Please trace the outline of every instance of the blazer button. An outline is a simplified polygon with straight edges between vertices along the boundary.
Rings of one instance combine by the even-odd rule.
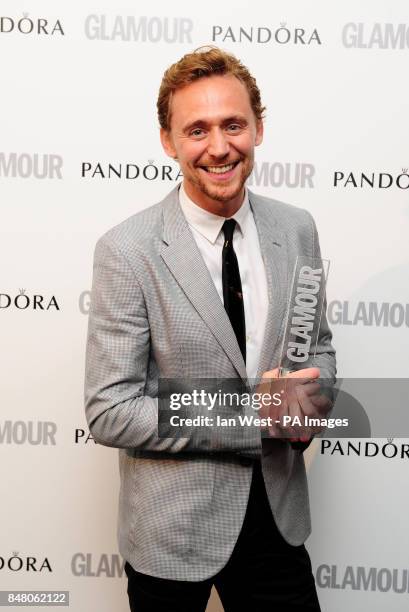
[[[251,466],[253,462],[253,460],[249,458],[243,457],[241,457],[239,461],[242,466],[247,467]]]

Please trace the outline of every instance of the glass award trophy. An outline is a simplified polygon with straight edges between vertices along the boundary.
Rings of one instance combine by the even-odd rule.
[[[330,261],[306,256],[298,256],[295,265],[289,299],[279,367],[279,376],[284,377],[291,371],[302,368],[304,363],[309,360],[308,367],[312,367],[318,341],[324,302],[326,285]]]

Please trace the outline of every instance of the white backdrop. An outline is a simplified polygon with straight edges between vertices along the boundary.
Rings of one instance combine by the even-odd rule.
[[[170,63],[202,44],[217,44],[239,56],[257,78],[267,110],[264,143],[256,150],[256,168],[249,182],[254,191],[309,209],[317,221],[323,257],[332,260],[327,297],[341,377],[407,377],[409,313],[408,264],[409,205],[408,98],[409,19],[406,0],[327,3],[323,0],[264,3],[240,0],[194,5],[188,1],[112,2],[50,2],[3,2],[0,11],[1,107],[0,122],[1,281],[0,292],[2,402],[0,420],[2,502],[0,506],[0,589],[69,590],[74,612],[127,610],[126,583],[116,545],[116,520],[118,485],[117,451],[97,446],[88,435],[83,409],[83,371],[93,249],[97,238],[114,224],[161,199],[176,183],[179,168],[161,151],[156,114],[156,97],[162,74]],[[399,451],[392,459],[381,454],[387,439],[377,441],[379,452],[372,458],[362,445],[360,454],[347,454],[348,441],[315,442],[308,455],[314,533],[308,542],[324,612],[407,610],[409,586],[407,556],[407,457],[400,451],[405,440],[393,440]],[[208,609],[218,609],[214,598]]]

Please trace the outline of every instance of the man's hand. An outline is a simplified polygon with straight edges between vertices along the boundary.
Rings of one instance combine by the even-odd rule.
[[[321,431],[324,427],[305,425],[305,417],[312,418],[324,418],[331,407],[331,402],[326,396],[320,393],[320,384],[315,381],[319,378],[320,370],[316,366],[299,370],[288,374],[280,379],[278,368],[265,372],[262,377],[262,381],[259,386],[258,391],[271,394],[279,393],[281,397],[281,406],[264,405],[260,410],[260,417],[270,417],[271,426],[268,427],[268,432],[271,437],[287,439],[291,442],[309,442],[313,435]],[[288,417],[285,422],[284,417]]]

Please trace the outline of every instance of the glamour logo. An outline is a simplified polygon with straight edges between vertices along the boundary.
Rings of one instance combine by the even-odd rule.
[[[20,310],[32,309],[35,310],[48,310],[51,308],[60,309],[55,296],[51,296],[51,298],[46,298],[40,294],[35,294],[30,297],[25,292],[26,290],[22,288],[19,294],[14,297],[5,293],[0,293],[0,307],[5,309],[14,305],[14,307]]]
[[[154,180],[167,181],[178,181],[183,175],[178,167],[173,167],[169,165],[156,165],[153,160],[148,160],[148,164],[139,165],[132,163],[115,163],[117,164],[106,163],[82,162],[81,169],[81,178],[117,179],[134,180],[139,178],[150,181]]]
[[[0,423],[0,444],[17,444],[46,445],[56,445],[56,437],[57,426],[55,422],[43,421],[15,421],[7,420]]]
[[[291,362],[302,363],[308,359],[310,350],[314,325],[314,320],[317,314],[318,296],[320,290],[323,268],[314,269],[309,266],[302,266],[298,275],[296,294],[290,320],[290,333],[289,338],[293,338],[288,342],[287,357]]]
[[[29,571],[40,572],[46,570],[51,573],[52,569],[49,561],[46,556],[44,559],[37,559],[37,557],[21,557],[18,552],[13,552],[11,557],[4,557],[0,556],[0,570],[9,570],[13,572],[24,571]]]
[[[356,456],[369,458],[380,457],[391,459],[409,459],[409,444],[405,443],[396,444],[389,440],[384,443],[380,443],[372,441],[368,441],[364,442],[358,441],[351,442],[351,441],[328,439],[321,439],[320,455],[341,456]]]
[[[333,300],[328,305],[327,312],[328,320],[332,324],[374,326],[409,327],[409,304],[382,302],[379,303],[374,301],[367,302],[359,301],[355,304],[351,304],[347,301],[342,301]]]
[[[306,29],[297,27],[288,28],[286,23],[281,23],[279,28],[273,28],[262,26],[255,27],[251,26],[241,26],[237,27],[214,25],[212,27],[212,41],[237,43],[248,42],[261,44],[270,43],[282,45],[283,44],[290,44],[309,45],[313,43],[322,45],[317,29],[307,31]]]
[[[60,155],[52,154],[26,153],[8,153],[0,152],[0,177],[22,178],[53,179],[55,178],[62,179],[62,170],[63,160]]]
[[[0,17],[0,33],[9,33],[14,32],[20,34],[51,35],[51,36],[56,34],[65,35],[60,20],[53,21],[55,20],[50,21],[44,18],[33,18],[29,17],[28,13],[23,13],[23,17],[18,18],[4,17]]]
[[[96,445],[97,443],[90,432],[80,428],[76,428],[75,431],[74,437],[75,441],[75,445],[81,443],[86,445],[88,442],[93,441]]]
[[[403,23],[395,25],[391,23],[383,23],[377,22],[372,25],[362,22],[356,23],[350,22],[344,25],[342,32],[342,42],[345,48],[349,48],[372,49],[370,48],[383,49],[405,49],[409,48],[409,26]]]
[[[334,179],[333,183],[334,187],[370,188],[377,188],[381,189],[390,188],[395,186],[400,189],[409,189],[409,176],[407,168],[403,168],[401,173],[395,175],[383,172],[375,172],[359,173],[339,171],[334,172]]]
[[[136,42],[143,42],[188,43],[192,42],[193,21],[189,18],[165,17],[150,17],[142,16],[137,18],[133,16],[119,16],[90,14],[85,18],[85,34],[88,39],[93,40],[116,40]]]
[[[365,567],[366,566],[347,566],[344,570],[335,565],[331,565],[323,564],[318,566],[316,573],[316,583],[320,588],[341,589],[347,589],[365,591],[393,592],[399,594],[407,594],[409,591],[409,569]]]
[[[122,577],[124,572],[124,560],[117,554],[103,554],[97,559],[90,553],[82,553],[78,552],[73,555],[71,563],[71,568],[73,576],[100,577]]]
[[[314,164],[298,162],[294,163],[288,162],[283,163],[277,162],[255,162],[253,171],[247,182],[248,185],[263,186],[280,187],[284,186],[290,188],[314,188],[314,183],[313,179],[315,175],[315,169]]]

